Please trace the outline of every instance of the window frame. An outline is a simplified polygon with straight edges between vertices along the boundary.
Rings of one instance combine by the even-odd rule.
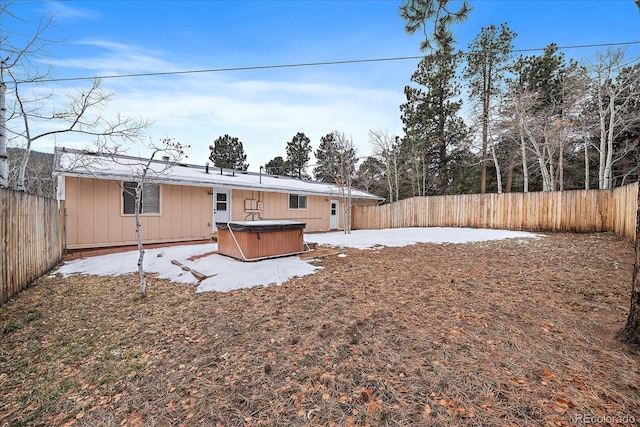
[[[304,194],[293,193],[289,193],[289,197],[288,208],[290,210],[308,210],[308,196]],[[295,197],[296,202],[296,206],[292,206],[293,197]],[[301,197],[303,201],[304,199],[304,205],[305,206],[301,207],[300,204]]]
[[[141,211],[138,215],[145,216],[157,216],[161,215],[162,209],[162,185],[155,183],[144,183],[143,187]],[[121,212],[122,216],[135,216],[135,189],[138,183],[134,181],[123,181],[121,187],[121,199],[122,207]],[[145,211],[145,194],[148,189],[153,187],[157,188],[157,211],[149,212]],[[125,209],[130,205],[124,201],[129,197],[133,198],[133,202],[134,204],[132,212],[128,213]],[[150,206],[155,208],[155,203]]]

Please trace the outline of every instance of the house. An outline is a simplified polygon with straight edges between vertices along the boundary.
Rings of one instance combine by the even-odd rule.
[[[141,226],[143,243],[157,243],[209,239],[216,233],[216,223],[233,221],[264,220],[294,220],[306,223],[305,232],[313,232],[343,229],[342,188],[336,185],[301,180],[285,177],[181,163],[170,163],[166,160],[151,161],[142,197]],[[115,156],[72,149],[56,148],[54,173],[58,178],[58,198],[64,219],[66,249],[92,248],[135,244],[135,182],[143,167],[150,160],[128,156]],[[376,205],[380,200],[378,196],[352,188],[353,205]]]

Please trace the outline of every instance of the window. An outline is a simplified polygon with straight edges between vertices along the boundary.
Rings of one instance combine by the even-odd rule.
[[[290,194],[289,197],[289,209],[307,209],[307,196],[305,195]]]
[[[150,184],[148,183],[143,185],[142,198],[141,214],[160,214],[160,186],[157,184]],[[135,198],[137,183],[135,182],[124,182],[123,189],[123,213],[127,215],[135,213]]]
[[[227,209],[227,194],[225,193],[216,193],[216,210],[219,211],[226,211]]]

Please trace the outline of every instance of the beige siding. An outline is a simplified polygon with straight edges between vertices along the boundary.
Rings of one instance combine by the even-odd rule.
[[[122,195],[119,183],[94,179],[66,177],[66,184],[67,245],[68,249],[136,244],[134,215],[122,215]],[[206,239],[212,236],[213,211],[212,188],[169,185],[162,185],[160,201],[161,215],[141,215],[142,236],[145,243],[167,242]],[[278,219],[302,221],[306,223],[305,232],[329,231],[330,200],[341,201],[339,197],[317,196],[307,196],[308,205],[307,209],[289,209],[289,194],[242,190],[231,190],[231,221],[251,220],[256,212],[263,220]],[[245,200],[253,200],[261,202],[262,210],[245,209]],[[341,205],[339,211],[339,229],[343,228],[343,213]],[[368,201],[355,200],[353,204],[368,204]]]
[[[289,209],[289,193],[275,193],[240,190],[232,190],[232,221],[251,220],[251,215],[255,212],[249,211],[245,211],[245,200],[256,200],[263,203],[263,210],[258,212],[263,220],[294,220],[306,223],[305,232],[329,231],[330,202],[331,198],[327,196],[308,196],[308,205],[307,209]],[[342,228],[342,208],[340,208],[339,216],[340,222],[339,227]],[[338,197],[334,200],[340,200]]]
[[[122,197],[119,183],[90,179],[67,177],[66,182],[65,204],[67,217],[67,245],[70,249],[88,247],[127,245],[135,244],[135,216],[122,214]],[[205,239],[211,237],[211,228],[212,214],[210,190],[208,188],[161,185],[161,215],[142,215],[141,219],[143,240],[147,243],[173,241]]]

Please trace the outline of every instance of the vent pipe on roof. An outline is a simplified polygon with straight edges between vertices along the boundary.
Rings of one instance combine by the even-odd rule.
[[[170,159],[170,157],[168,156],[163,156],[162,159],[163,161],[168,162]]]
[[[206,162],[205,167],[205,173],[208,174],[209,174],[209,162]]]
[[[262,172],[263,166],[260,166],[259,182],[261,185],[262,181],[261,180],[262,176]]]

